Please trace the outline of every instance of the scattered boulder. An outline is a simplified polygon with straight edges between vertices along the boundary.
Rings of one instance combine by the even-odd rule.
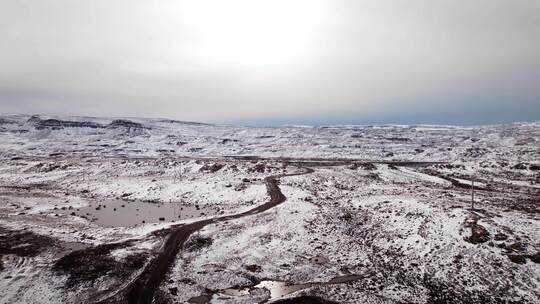
[[[481,225],[475,222],[468,225],[471,230],[471,235],[465,238],[465,242],[466,241],[473,244],[477,244],[484,243],[490,240],[490,235],[488,231]]]
[[[258,163],[253,167],[251,168],[247,171],[253,172],[264,173],[266,169],[266,165],[263,163]]]
[[[362,163],[358,165],[363,168],[364,170],[373,171],[371,170],[376,170],[376,166],[372,163]]]
[[[528,256],[531,261],[535,263],[540,264],[540,252],[536,252],[538,253],[532,254]]]
[[[272,303],[279,304],[337,304],[337,302],[331,301],[320,297],[303,295],[298,297],[280,300]]]
[[[250,264],[252,265],[245,265],[244,268],[249,271],[252,272],[261,272],[262,270],[261,266],[254,264]]]
[[[238,142],[238,140],[236,139],[225,138],[223,139],[222,139],[220,143],[223,144],[225,144],[229,142]]]
[[[509,254],[508,257],[513,263],[520,264],[524,264],[526,263],[526,259],[524,255],[513,254]]]
[[[201,172],[208,172],[213,173],[218,171],[222,169],[225,165],[223,164],[214,164],[208,165],[210,164],[206,164],[198,170]]]
[[[506,247],[507,250],[510,250],[516,252],[522,252],[526,251],[526,245],[520,242],[514,242]]]
[[[517,164],[513,167],[514,169],[523,170],[527,169],[526,165],[522,163],[519,163]]]
[[[178,288],[176,287],[171,287],[173,288],[169,288],[169,290],[170,294],[174,296],[178,295]]]
[[[508,237],[506,234],[502,233],[498,233],[494,235],[494,240],[497,241],[503,241],[509,238]]]
[[[212,297],[211,295],[201,295],[199,296],[193,297],[188,300],[188,303],[199,304],[203,304],[208,303],[211,301]]]
[[[209,246],[213,243],[212,238],[208,237],[203,237],[199,235],[195,235],[197,236],[192,236],[185,245],[185,248],[189,251],[196,251]]]

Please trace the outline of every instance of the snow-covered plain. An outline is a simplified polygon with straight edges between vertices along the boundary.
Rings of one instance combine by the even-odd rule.
[[[287,201],[264,212],[210,224],[192,234],[179,253],[154,296],[154,303],[255,303],[299,298],[301,294],[340,303],[540,303],[540,122],[470,127],[410,125],[255,128],[182,122],[158,119],[67,117],[0,115],[0,303],[103,303],[127,287],[162,250],[170,228],[212,217],[244,212],[269,200],[264,178],[268,176],[299,171],[299,167],[312,167],[314,173],[280,178],[280,187]],[[122,215],[122,206],[113,211],[113,201],[176,209],[172,216],[145,214],[131,224],[106,226],[93,219],[108,210],[113,221],[116,214]],[[302,286],[290,294],[269,297],[274,291],[252,287],[263,281],[277,281]],[[471,209],[471,180],[475,180],[475,209]],[[328,284],[348,275],[356,279],[338,284]],[[99,215],[86,211],[99,208]],[[232,287],[245,292],[230,292]]]

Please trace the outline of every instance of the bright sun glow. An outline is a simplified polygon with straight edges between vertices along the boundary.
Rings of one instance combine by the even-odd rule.
[[[193,35],[194,49],[198,58],[207,62],[245,66],[261,66],[291,64],[302,60],[310,51],[310,43],[315,35],[325,14],[325,7],[322,1],[312,0],[232,0],[224,1],[199,0],[186,3],[183,7],[183,23]]]

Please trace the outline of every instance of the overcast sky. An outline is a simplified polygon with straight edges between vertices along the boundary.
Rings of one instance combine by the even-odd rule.
[[[61,115],[132,116],[172,118],[182,120],[253,124],[257,125],[291,123],[325,124],[348,123],[487,123],[540,119],[540,0],[472,0],[468,1],[438,0],[371,0],[268,0],[118,1],[84,0],[0,0],[0,113],[39,113]]]

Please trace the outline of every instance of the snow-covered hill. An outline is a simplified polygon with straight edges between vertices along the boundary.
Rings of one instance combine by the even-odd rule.
[[[471,127],[419,125],[346,126],[292,126],[261,128],[193,123],[159,119],[68,117],[0,115],[0,303],[126,303],[135,290],[150,290],[154,303],[256,303],[289,299],[294,303],[334,301],[340,303],[540,303],[540,122]],[[474,180],[474,210],[470,203]]]

